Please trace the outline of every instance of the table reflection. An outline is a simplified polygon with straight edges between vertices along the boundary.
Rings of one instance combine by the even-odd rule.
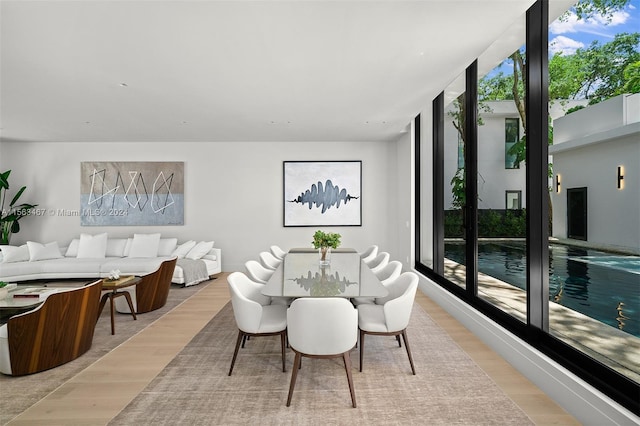
[[[387,292],[375,275],[362,263],[359,254],[354,251],[332,253],[330,265],[320,266],[318,252],[291,251],[287,254],[283,261],[265,287],[262,293],[271,296],[300,297],[357,297],[365,295],[375,297],[385,296]]]

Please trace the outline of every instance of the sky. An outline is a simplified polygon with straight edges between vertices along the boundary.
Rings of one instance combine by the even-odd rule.
[[[624,9],[615,13],[609,23],[603,16],[596,16],[587,20],[578,20],[573,13],[564,22],[557,20],[549,26],[549,38],[550,42],[549,49],[551,55],[558,52],[565,54],[573,54],[577,48],[587,48],[593,40],[598,40],[601,45],[613,40],[615,34],[626,32],[629,33],[636,32],[640,32],[640,0],[633,0]]]

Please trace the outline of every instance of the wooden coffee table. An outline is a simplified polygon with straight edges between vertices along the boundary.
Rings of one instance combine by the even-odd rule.
[[[99,319],[108,298],[110,302],[111,334],[115,335],[114,326],[114,317],[115,313],[114,304],[114,299],[118,297],[124,296],[129,306],[131,314],[134,320],[137,320],[136,314],[133,305],[132,300],[128,291],[121,291],[122,289],[136,285],[142,280],[138,277],[132,276],[125,276],[115,280],[104,279],[102,283],[102,290],[110,290],[102,296],[100,303],[98,314],[98,319]]]

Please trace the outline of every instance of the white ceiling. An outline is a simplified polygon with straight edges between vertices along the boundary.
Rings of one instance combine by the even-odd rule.
[[[395,141],[414,116],[528,9],[534,0],[311,1],[198,1],[114,0],[110,1],[0,0],[0,141],[173,141]]]

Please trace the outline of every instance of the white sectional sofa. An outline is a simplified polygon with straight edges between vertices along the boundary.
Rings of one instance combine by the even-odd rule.
[[[68,246],[62,247],[56,242],[45,244],[30,241],[20,246],[0,246],[0,281],[15,282],[38,279],[101,278],[109,277],[112,271],[118,270],[121,275],[132,275],[143,276],[157,271],[163,261],[174,258],[178,258],[171,282],[185,286],[194,285],[221,272],[221,249],[213,247],[213,241],[190,241],[179,244],[177,238],[161,238],[160,234],[135,234],[129,238],[109,238],[106,233],[95,235],[81,234],[79,238],[73,239]]]

